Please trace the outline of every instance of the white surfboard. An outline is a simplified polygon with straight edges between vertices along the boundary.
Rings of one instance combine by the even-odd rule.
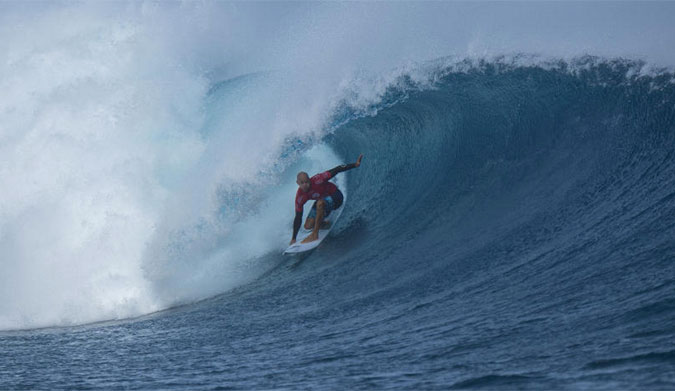
[[[335,225],[345,206],[346,200],[346,196],[344,196],[342,205],[336,210],[331,212],[331,214],[323,220],[330,222],[330,226],[326,229],[319,229],[319,239],[306,243],[301,243],[305,238],[311,234],[312,230],[307,230],[302,227],[299,233],[296,243],[292,244],[284,251],[283,255],[292,255],[304,253],[312,250],[319,246],[322,241],[326,238]]]

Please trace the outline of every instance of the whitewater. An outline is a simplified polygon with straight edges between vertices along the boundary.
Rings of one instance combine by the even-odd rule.
[[[7,3],[0,4],[0,327],[0,389],[668,389],[675,386],[675,243],[675,72],[674,3],[140,3]],[[320,173],[364,153],[360,168],[337,175],[336,183],[348,196],[343,214],[327,240],[306,259],[281,256],[291,237],[296,172]]]

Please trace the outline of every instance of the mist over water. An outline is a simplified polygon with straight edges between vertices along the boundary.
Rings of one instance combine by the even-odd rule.
[[[339,155],[321,140],[335,130],[336,112],[346,107],[353,117],[376,114],[393,88],[437,89],[439,75],[454,67],[507,57],[506,62],[535,64],[590,55],[606,58],[625,57],[646,61],[636,72],[656,73],[675,64],[675,3],[533,4],[529,3],[429,4],[292,4],[190,3],[38,4],[2,3],[0,7],[0,263],[0,329],[15,329],[74,324],[129,317],[212,296],[252,280],[276,265],[262,256],[282,250],[289,240],[292,217],[293,178],[299,167],[315,173],[355,157]]]

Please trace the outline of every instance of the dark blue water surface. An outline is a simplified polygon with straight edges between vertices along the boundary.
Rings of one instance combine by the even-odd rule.
[[[461,71],[447,69],[433,90],[399,92],[405,98],[382,107],[377,115],[349,120],[324,140],[347,161],[364,152],[364,166],[348,173],[349,201],[332,235],[318,250],[302,260],[267,254],[275,269],[249,284],[209,300],[136,319],[67,328],[4,332],[0,334],[0,389],[70,390],[83,389],[173,389],[190,390],[263,389],[675,389],[675,85],[669,72],[641,77],[634,62],[585,59],[576,64],[559,63],[554,66],[516,66],[493,63],[475,64]]]

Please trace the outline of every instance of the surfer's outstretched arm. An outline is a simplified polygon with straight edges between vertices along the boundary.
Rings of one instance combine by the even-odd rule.
[[[363,154],[361,154],[355,163],[341,165],[327,171],[331,173],[331,178],[338,174],[338,173],[346,171],[360,166],[362,158],[363,158]]]
[[[303,212],[301,211],[296,211],[296,213],[293,225],[293,233],[291,243],[292,245],[296,240],[297,235],[302,224],[302,218]]]

